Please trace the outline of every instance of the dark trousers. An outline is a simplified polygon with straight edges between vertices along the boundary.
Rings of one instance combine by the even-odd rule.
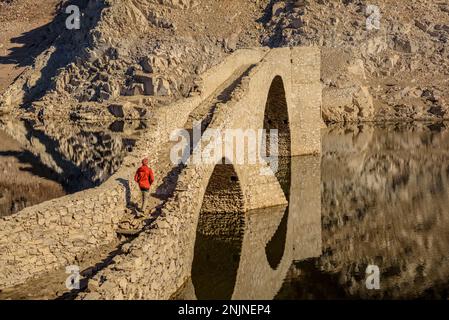
[[[148,203],[148,199],[150,194],[150,190],[142,189],[141,188],[142,202],[141,211],[144,212],[146,208]]]

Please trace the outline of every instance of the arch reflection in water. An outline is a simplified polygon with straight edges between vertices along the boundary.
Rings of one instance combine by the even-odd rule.
[[[229,188],[234,191],[223,192],[223,184],[215,184],[220,181],[228,181],[232,167],[225,168],[218,166],[209,184],[199,221],[192,270],[192,279],[176,297],[190,299],[273,299],[280,289],[287,272],[293,261],[316,257],[321,254],[321,207],[320,184],[320,156],[291,158],[291,180],[288,212],[283,206],[251,211],[243,214],[241,210],[236,210],[235,203],[239,204],[239,188]],[[268,254],[267,246],[273,241],[278,241],[284,238],[285,234],[283,249],[276,259]],[[215,197],[215,205],[210,207],[209,195],[221,193],[221,197]],[[222,210],[232,203],[231,209]],[[271,265],[275,259],[276,269]],[[212,208],[221,208],[213,213]],[[283,223],[285,223],[285,233]]]
[[[282,218],[277,228],[272,237],[268,242],[265,248],[266,257],[272,269],[276,269],[279,265],[281,261],[285,251],[285,247],[286,241],[289,212],[289,207],[288,205],[284,212]],[[279,157],[279,166],[278,170],[277,175],[278,180],[287,198],[290,202],[291,176],[291,166],[292,164],[291,157],[284,157]]]
[[[243,197],[238,178],[233,166],[229,164],[219,164],[215,168],[208,184],[201,209],[197,228],[192,271],[192,281],[195,288],[196,296],[200,299],[230,299],[234,290],[235,279],[239,265],[244,223],[243,206]]]
[[[278,143],[279,147],[278,168],[275,175],[287,199],[289,199],[291,183],[291,135],[289,123],[289,117],[284,85],[281,77],[278,76],[274,78],[270,87],[265,108],[264,123],[264,127],[266,134],[266,138],[269,143],[270,136],[269,130],[275,129],[278,130]],[[268,261],[272,269],[276,269],[281,261],[284,253],[287,229],[288,213],[288,206],[284,213],[278,228],[271,239],[268,243],[265,250]],[[267,155],[270,155],[269,144],[267,143],[266,150]]]
[[[280,223],[276,231],[273,236],[267,244],[265,248],[265,252],[269,263],[272,269],[276,269],[279,265],[281,261],[284,254],[285,248],[285,244],[287,231],[288,219],[288,206],[284,213]]]

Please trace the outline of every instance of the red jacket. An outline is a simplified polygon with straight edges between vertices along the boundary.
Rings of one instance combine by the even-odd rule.
[[[134,180],[138,183],[140,188],[145,190],[149,190],[151,186],[154,181],[154,175],[152,169],[145,165],[142,165],[137,171],[135,175]]]

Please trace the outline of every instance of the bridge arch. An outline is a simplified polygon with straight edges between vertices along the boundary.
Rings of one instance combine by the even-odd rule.
[[[244,208],[243,195],[239,179],[233,164],[227,164],[223,158],[214,168],[205,191],[198,219],[196,231],[191,276],[195,294],[198,299],[215,299],[224,300],[231,299],[233,294],[239,265],[243,238],[244,220]]]
[[[277,170],[275,171],[275,175],[286,197],[289,193],[290,177],[290,158],[292,154],[291,149],[291,135],[289,113],[289,106],[286,97],[286,92],[282,76],[276,75],[271,82],[270,87],[268,91],[267,98],[264,110],[263,129],[265,130],[265,142],[266,140],[265,151],[266,155],[271,156],[270,147],[270,130],[277,130],[277,142],[278,146],[277,155]]]
[[[321,168],[320,157],[295,157],[292,162],[292,171],[296,173],[292,178],[290,189],[290,204],[288,208],[281,206],[256,210],[244,213],[244,232],[240,250],[240,258],[236,281],[232,280],[233,290],[232,299],[272,299],[278,292],[281,287],[291,265],[292,261],[305,259],[319,255],[321,251],[321,223],[320,172]],[[183,299],[204,299],[205,296],[199,295],[195,283],[189,279],[182,291]],[[267,255],[267,246],[272,241],[277,242],[278,248],[283,247],[283,254],[276,257],[272,261]],[[205,298],[211,299],[211,294]],[[276,266],[272,265],[274,260]]]
[[[290,122],[288,110],[289,107],[287,102],[284,82],[281,76],[276,75],[271,82],[268,92],[264,112],[264,119],[263,128],[266,130],[277,129],[279,133],[279,156],[291,156],[291,141]]]
[[[222,213],[242,211],[244,206],[243,194],[240,180],[234,165],[224,158],[222,158],[215,166],[209,178],[205,192],[203,196],[203,202],[201,212],[206,213]]]
[[[273,129],[278,130],[278,167],[275,175],[287,199],[289,198],[291,177],[291,171],[290,167],[291,157],[291,136],[289,112],[289,105],[287,101],[285,88],[283,79],[280,75],[276,75],[271,82],[268,92],[264,112],[264,118],[263,127],[265,131],[266,142],[269,142],[270,136],[269,131]],[[279,225],[272,237],[265,247],[265,252],[268,263],[273,270],[276,270],[281,262],[284,255],[287,232],[288,211],[287,207]],[[266,144],[266,152],[269,156],[269,143]]]

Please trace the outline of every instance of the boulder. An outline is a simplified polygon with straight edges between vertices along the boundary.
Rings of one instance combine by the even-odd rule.
[[[229,37],[225,39],[224,43],[224,47],[227,51],[231,51],[231,52],[236,50],[239,38],[239,34],[238,33],[234,33],[229,36]]]
[[[144,94],[147,95],[154,95],[155,91],[155,86],[153,76],[154,75],[146,73],[139,71],[135,72],[135,77],[134,77],[136,81],[143,84],[144,90]]]
[[[393,39],[394,43],[394,50],[404,53],[415,53],[417,50],[417,46],[415,42],[406,38],[396,37]]]
[[[277,16],[282,12],[286,9],[285,8],[286,5],[284,1],[280,1],[273,4],[272,11],[272,17]]]
[[[130,89],[128,89],[127,94],[128,95],[133,96],[140,95],[144,95],[145,93],[145,91],[144,84],[140,83],[136,83],[132,85]]]
[[[108,106],[108,110],[113,116],[117,118],[136,119],[140,119],[140,113],[137,109],[137,106],[129,102],[124,102],[120,103],[115,103]]]
[[[141,64],[143,71],[147,72],[148,73],[156,73],[165,71],[168,67],[168,61],[164,58],[159,56],[153,55],[152,56],[146,57],[142,59],[140,64]]]
[[[324,121],[329,122],[355,122],[364,120],[367,121],[372,120],[374,112],[373,99],[367,87],[359,86],[354,86],[347,88],[325,88],[323,91],[323,102],[322,113]]]
[[[156,94],[158,96],[167,96],[171,95],[170,85],[168,81],[165,79],[162,78],[158,79],[158,82]]]

